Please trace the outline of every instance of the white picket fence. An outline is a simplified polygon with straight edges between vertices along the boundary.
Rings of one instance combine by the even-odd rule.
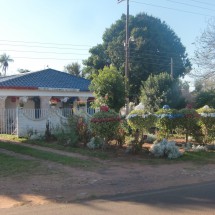
[[[74,114],[79,115],[81,115],[85,117],[89,117],[95,113],[94,109],[89,108],[85,110],[81,109],[74,109],[76,110],[63,108],[61,109],[56,108],[54,109],[51,108],[47,109],[22,109],[16,108],[18,109],[4,109],[0,110],[0,134],[14,134],[18,136],[21,136],[26,135],[27,130],[35,130],[39,132],[45,131],[46,124],[48,121],[51,125],[56,126],[62,123],[66,122],[68,117]]]

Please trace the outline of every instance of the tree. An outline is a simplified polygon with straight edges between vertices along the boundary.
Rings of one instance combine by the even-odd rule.
[[[98,70],[102,69],[106,66],[109,66],[110,64],[110,60],[106,54],[104,45],[99,44],[99,45],[96,46],[90,49],[89,51],[91,54],[91,55],[88,59],[83,61],[83,64],[87,67],[84,67],[83,72],[84,75],[90,77],[88,78],[92,79],[93,74],[98,74]]]
[[[2,74],[0,74],[5,76],[6,74],[7,68],[8,70],[9,62],[13,62],[14,60],[9,57],[11,56],[7,55],[6,54],[7,53],[5,53],[0,56],[0,61],[2,69]]]
[[[98,75],[94,74],[93,79],[91,83],[90,88],[95,94],[96,100],[98,101],[103,98],[103,100],[110,108],[115,110],[117,113],[124,104],[125,104],[125,90],[124,79],[122,75],[117,71],[116,67],[111,66],[109,67],[105,66],[103,70],[98,70]]]
[[[170,59],[173,58],[174,64],[174,78],[182,77],[190,71],[191,65],[186,53],[185,54],[185,49],[180,40],[174,32],[168,25],[157,18],[142,13],[135,16],[129,16],[129,23],[130,35],[133,41],[129,40],[129,66],[129,80],[130,86],[129,95],[132,100],[139,97],[141,82],[146,81],[150,74],[158,74],[164,71],[171,73],[170,64]],[[125,31],[125,24],[126,16],[122,15],[121,19],[112,24],[110,28],[107,28],[103,35],[103,43],[94,47],[90,50],[91,56],[82,63],[85,65],[84,71],[90,75],[98,72],[99,69],[103,69],[105,65],[113,65],[119,70],[122,75],[124,75],[125,49],[124,51]]]
[[[172,108],[180,108],[185,106],[185,101],[183,97],[182,96],[180,82],[176,80],[173,80],[169,74],[165,73],[161,73],[158,75],[150,75],[146,81],[142,82],[141,95],[140,99],[141,101],[144,105],[147,111],[154,112],[156,111],[164,105],[167,104]]]
[[[78,77],[82,77],[81,70],[81,65],[77,62],[73,63],[72,63],[65,66],[64,69],[66,72],[72,75],[74,75]]]
[[[215,72],[215,60],[214,62],[215,56],[215,30],[215,18],[214,18],[210,20],[209,19],[207,27],[204,31],[199,38],[196,39],[196,44],[195,42],[196,47],[195,54],[194,62],[197,66],[197,68],[195,68],[194,73],[193,75],[198,77],[200,78],[207,79],[211,77],[214,78]]]
[[[206,91],[201,91],[198,93],[197,94],[195,100],[195,108],[201,108],[206,105],[210,106],[211,108],[215,108],[215,90],[210,90]]]

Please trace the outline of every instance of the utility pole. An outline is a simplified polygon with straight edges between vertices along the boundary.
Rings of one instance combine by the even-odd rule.
[[[127,0],[127,6],[126,23],[126,30],[125,47],[125,90],[126,100],[125,104],[126,114],[127,116],[129,112],[129,0]],[[120,3],[125,0],[118,0],[118,3]]]

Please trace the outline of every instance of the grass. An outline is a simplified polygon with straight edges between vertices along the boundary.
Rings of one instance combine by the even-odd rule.
[[[8,155],[2,154],[0,154],[0,176],[5,176],[3,177],[14,175],[12,176],[27,174],[31,173],[35,173],[35,170],[39,169],[40,165],[40,163],[36,161],[28,161],[13,157]]]
[[[171,164],[181,162],[192,162],[198,164],[210,164],[208,163],[215,164],[215,151],[201,152],[185,152],[183,156],[177,159],[170,160],[163,158],[156,158],[152,156],[148,156],[147,154],[143,154],[139,156],[132,155],[128,156],[122,156],[126,153],[121,152],[122,161],[124,160],[133,162],[133,161],[142,163],[155,165],[158,164]],[[119,150],[115,150],[116,152],[105,150],[106,151],[96,150],[90,150],[86,148],[77,148],[66,146],[60,145],[56,143],[48,143],[43,141],[39,141],[23,139],[17,138],[11,135],[3,135],[5,136],[0,135],[0,138],[10,141],[22,142],[29,143],[35,145],[43,146],[64,151],[69,152],[77,153],[91,157],[96,157],[102,159],[111,159],[118,156]],[[62,156],[57,155],[50,152],[44,152],[40,150],[35,150],[25,147],[20,150],[18,147],[15,152],[17,152],[33,156],[34,157],[48,160],[53,161],[67,165],[72,166],[79,166],[81,167],[91,165],[88,161],[84,161],[79,159]],[[4,147],[10,147],[5,142]],[[3,143],[0,143],[1,148]],[[19,147],[21,146],[16,146]]]
[[[192,162],[198,164],[215,164],[215,151],[210,151],[206,152],[204,151],[201,151],[197,152],[185,152],[183,156],[177,160],[182,161],[187,161]]]
[[[62,155],[54,154],[56,153],[41,151],[43,150],[34,149],[20,145],[10,144],[11,143],[0,142],[0,148],[1,148],[21,154],[26,155],[32,156],[32,157],[50,161],[55,162],[69,166],[76,167],[91,167],[96,165],[95,162],[87,160],[83,160],[78,158],[70,157]]]
[[[95,157],[103,160],[112,158],[111,157],[110,154],[104,151],[92,150],[85,148],[77,148],[69,146],[65,146],[58,144],[55,142],[48,143],[42,140],[30,140],[26,138],[19,138],[14,135],[2,134],[0,134],[0,141],[2,138],[2,140],[10,142],[14,142],[25,143],[35,145],[42,146],[59,150],[68,152],[79,153],[79,154],[91,157]]]
[[[29,140],[31,141],[27,140],[29,141],[23,141],[30,144],[35,145],[46,147],[63,151],[76,153],[87,156],[91,157],[95,157],[103,160],[110,159],[111,157],[110,153],[105,152],[107,151],[95,150],[91,150],[87,148],[73,147],[69,146],[65,146],[55,143],[56,142],[49,143],[41,141]]]

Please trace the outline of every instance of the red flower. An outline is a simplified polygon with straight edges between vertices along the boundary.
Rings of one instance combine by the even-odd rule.
[[[108,112],[109,111],[109,107],[104,105],[100,107],[100,111],[103,112]]]

